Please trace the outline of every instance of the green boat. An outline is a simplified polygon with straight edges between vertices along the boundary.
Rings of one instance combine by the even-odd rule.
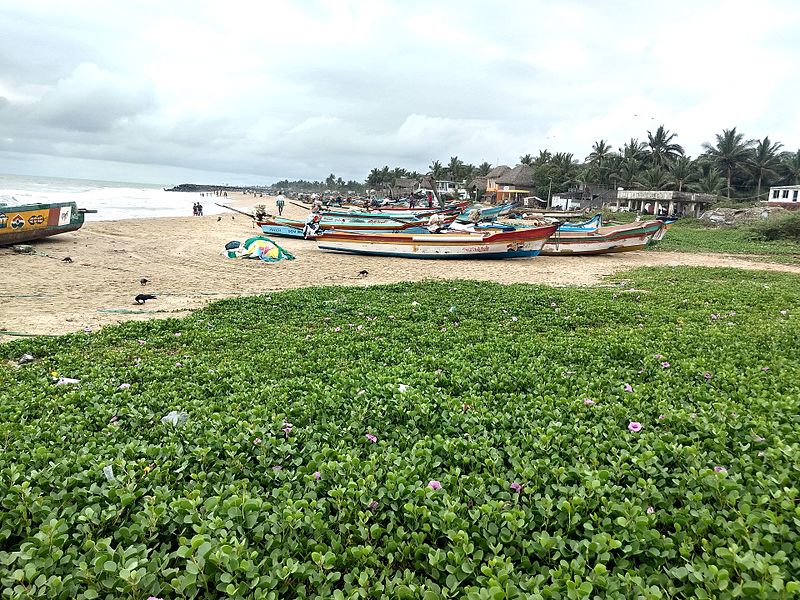
[[[97,212],[78,208],[75,202],[58,202],[60,203],[14,205],[0,204],[0,246],[23,243],[80,229],[84,222],[84,215],[88,212]]]

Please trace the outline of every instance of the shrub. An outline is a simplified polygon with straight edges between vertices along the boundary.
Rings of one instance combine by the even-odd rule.
[[[769,241],[782,240],[787,240],[800,241],[800,212],[794,212],[780,215],[755,223],[750,227],[754,238]]]

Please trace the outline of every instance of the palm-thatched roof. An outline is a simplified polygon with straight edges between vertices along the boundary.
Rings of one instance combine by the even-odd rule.
[[[488,178],[487,176],[478,176],[471,181],[467,187],[470,190],[476,189],[482,192],[485,192],[487,188]]]
[[[535,186],[534,175],[534,171],[532,167],[528,165],[524,165],[520,164],[497,178],[497,183],[503,185],[508,185],[513,186],[516,188],[531,188]]]
[[[508,172],[512,170],[511,168],[505,165],[498,165],[489,171],[485,177],[488,179],[496,179],[504,175]]]

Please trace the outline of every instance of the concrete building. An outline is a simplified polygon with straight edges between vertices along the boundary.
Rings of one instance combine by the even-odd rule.
[[[717,201],[717,195],[708,194],[659,190],[618,190],[615,201],[609,202],[606,206],[612,206],[617,210],[635,211],[656,216],[693,216],[697,218],[713,203]]]
[[[800,185],[787,185],[783,186],[775,186],[771,187],[766,203],[770,206],[779,206],[791,210],[796,210],[800,209]]]

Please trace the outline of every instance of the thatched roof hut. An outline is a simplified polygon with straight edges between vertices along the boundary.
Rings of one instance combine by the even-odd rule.
[[[391,197],[396,198],[411,196],[419,187],[419,182],[417,179],[409,178],[396,178],[393,182],[390,192]]]
[[[520,164],[513,169],[508,170],[507,172],[497,178],[497,184],[505,186],[510,186],[516,189],[526,189],[531,190],[535,187],[534,172],[532,166]]]
[[[496,180],[504,175],[513,169],[505,165],[498,165],[489,171],[486,176],[487,181],[490,180]]]

